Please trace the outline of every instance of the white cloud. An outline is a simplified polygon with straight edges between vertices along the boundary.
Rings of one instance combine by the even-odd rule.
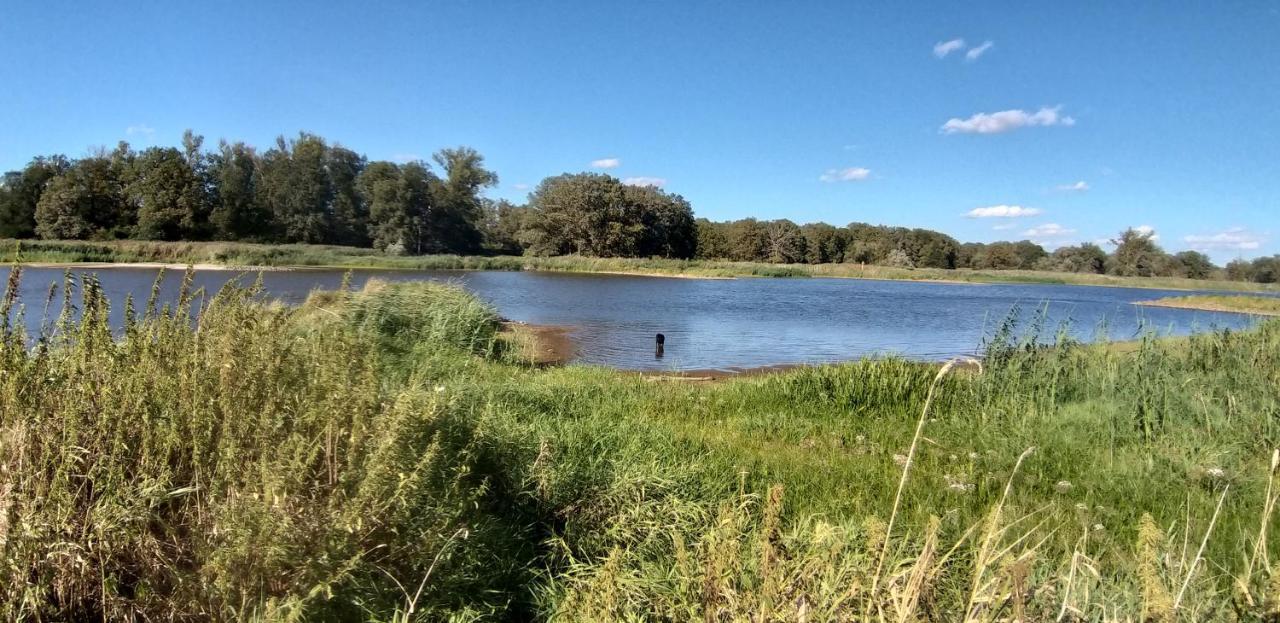
[[[1041,209],[1025,207],[1016,205],[996,205],[992,206],[976,208],[967,213],[968,218],[1013,218],[1035,216],[1042,213]]]
[[[1077,230],[1065,227],[1056,223],[1048,223],[1025,230],[1022,235],[1035,242],[1061,242],[1063,238],[1070,236],[1076,233]]]
[[[638,176],[636,177],[629,177],[622,180],[623,184],[631,186],[648,187],[652,187],[659,188],[664,186],[667,182],[666,178]]]
[[[1066,192],[1083,192],[1087,191],[1091,188],[1088,183],[1082,180],[1071,184],[1066,184],[1055,186],[1056,190]]]
[[[147,139],[153,138],[156,132],[154,128],[144,124],[137,124],[126,127],[126,134],[130,136],[141,136]]]
[[[965,55],[966,60],[970,62],[975,61],[993,47],[994,43],[989,40],[967,51]]]
[[[936,43],[933,48],[933,52],[936,57],[943,58],[954,52],[964,48],[965,44],[963,39],[958,38],[947,41]]]
[[[952,118],[943,125],[940,130],[944,134],[968,133],[985,134],[994,134],[1006,132],[1024,127],[1041,126],[1072,126],[1075,122],[1074,118],[1059,114],[1060,107],[1043,107],[1034,113],[1018,109],[987,113],[977,113],[966,119]]]
[[[512,186],[517,190],[527,190],[530,188],[529,184],[521,183],[517,183]]]
[[[849,167],[841,169],[829,169],[822,174],[819,178],[820,181],[827,182],[861,181],[869,178],[871,173],[869,169],[861,167]]]
[[[1184,237],[1184,241],[1192,249],[1203,252],[1220,251],[1243,251],[1259,249],[1267,237],[1251,232],[1244,228],[1235,227],[1216,234],[1202,235],[1189,235]]]
[[[1132,228],[1138,233],[1147,236],[1149,236],[1152,241],[1159,241],[1160,237],[1156,231],[1155,228],[1149,225],[1140,225]]]
[[[618,167],[621,163],[620,159],[611,157],[609,158],[605,158],[594,160],[590,163],[591,167],[596,168],[609,169]]]
[[[998,231],[1005,231],[1014,229],[1018,226],[1013,223],[1004,223],[993,226],[993,230]]]

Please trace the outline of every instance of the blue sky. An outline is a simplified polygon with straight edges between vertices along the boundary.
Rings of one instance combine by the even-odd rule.
[[[967,241],[1031,238],[1048,245],[1105,239],[1126,226],[1152,226],[1168,250],[1202,249],[1218,261],[1280,253],[1280,1],[1056,3],[866,5],[849,2],[622,2],[9,3],[0,22],[0,169],[18,168],[34,154],[83,155],[91,147],[127,140],[139,147],[177,143],[184,128],[267,147],[277,135],[310,130],[380,160],[426,157],[440,147],[465,144],[480,149],[503,182],[489,195],[521,200],[542,177],[569,171],[598,170],[683,194],[701,216],[719,220],[750,216],[843,224],[858,221],[939,229]]]

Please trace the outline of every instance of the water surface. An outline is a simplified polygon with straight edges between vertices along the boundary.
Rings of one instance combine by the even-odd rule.
[[[1189,294],[1179,291],[1083,286],[1005,284],[981,285],[842,279],[762,279],[706,280],[591,274],[481,271],[409,271],[353,270],[352,281],[357,288],[373,276],[392,281],[445,280],[459,283],[495,306],[505,318],[531,323],[569,326],[578,348],[577,361],[633,369],[723,369],[847,360],[870,355],[894,354],[931,361],[980,351],[983,341],[1014,308],[1020,308],[1024,319],[1043,309],[1050,334],[1065,322],[1076,339],[1131,339],[1148,330],[1164,335],[1181,335],[1217,328],[1245,328],[1254,321],[1245,315],[1135,306],[1132,302]],[[125,295],[132,294],[140,308],[149,294],[159,269],[132,267],[74,269],[73,273],[96,272],[112,306],[113,322],[119,323]],[[289,303],[301,302],[313,289],[334,289],[342,283],[344,270],[269,271],[262,275],[267,295]],[[62,282],[62,269],[25,268],[21,291],[29,326],[38,326],[50,284]],[[232,278],[250,282],[255,276],[229,271],[196,271],[194,285],[214,292]],[[174,301],[182,276],[181,271],[168,271],[162,283],[161,302]],[[656,332],[667,336],[664,357],[655,358],[653,344]],[[62,305],[57,294],[49,314],[56,314]]]

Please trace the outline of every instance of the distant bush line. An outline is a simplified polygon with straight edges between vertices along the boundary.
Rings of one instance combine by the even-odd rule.
[[[276,244],[338,245],[365,248],[390,256],[432,254],[694,259],[783,264],[851,263],[896,268],[1027,270],[1123,276],[1232,280],[1274,283],[1280,280],[1280,255],[1216,266],[1200,252],[1165,253],[1148,233],[1122,231],[1111,254],[1093,243],[1059,248],[1052,252],[1033,242],[962,243],[941,232],[855,223],[840,228],[826,223],[797,224],[787,219],[763,221],[751,218],[723,223],[696,218],[687,199],[655,187],[629,185],[602,173],[564,174],[543,179],[523,206],[481,196],[499,181],[478,152],[466,147],[442,149],[428,162],[373,161],[341,145],[304,132],[289,140],[281,137],[265,152],[241,142],[220,141],[216,149],[205,150],[203,137],[187,131],[180,147],[151,147],[138,152],[125,142],[75,160],[59,155],[35,157],[23,170],[6,172],[0,182],[0,238],[91,240],[237,241]]]

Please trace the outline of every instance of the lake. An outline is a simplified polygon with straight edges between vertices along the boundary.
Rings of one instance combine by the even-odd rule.
[[[442,280],[458,283],[495,306],[504,317],[526,323],[568,326],[578,349],[576,361],[628,369],[661,370],[724,370],[786,364],[822,363],[890,353],[927,361],[980,352],[983,341],[1013,309],[1020,307],[1024,320],[1043,308],[1050,334],[1066,321],[1074,337],[1093,341],[1104,326],[1107,339],[1132,339],[1148,329],[1162,335],[1182,335],[1214,328],[1245,328],[1254,321],[1243,315],[1135,306],[1133,302],[1187,294],[1182,291],[1059,285],[982,285],[842,279],[766,279],[707,280],[574,273],[352,270],[352,283],[359,286],[373,276],[391,281]],[[112,306],[113,322],[119,323],[125,295],[132,293],[139,307],[146,300],[159,269],[136,267],[96,267],[72,271],[97,273]],[[338,288],[345,271],[304,269],[263,273],[267,295],[289,303],[301,302],[311,290]],[[30,326],[38,326],[50,284],[62,282],[63,269],[25,268],[20,292]],[[255,276],[229,271],[196,271],[195,285],[214,292],[232,278],[251,282]],[[182,271],[167,271],[162,286],[162,300],[175,300]],[[653,345],[656,332],[666,335],[665,356],[656,358]],[[61,307],[54,301],[52,315]]]

